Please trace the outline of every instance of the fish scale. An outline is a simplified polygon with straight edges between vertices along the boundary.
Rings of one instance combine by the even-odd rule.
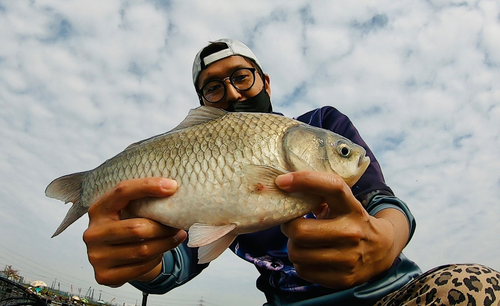
[[[133,178],[164,177],[176,180],[179,187],[174,195],[163,198],[146,198],[132,201],[123,212],[124,217],[140,216],[152,219],[172,227],[189,230],[189,247],[199,247],[199,262],[209,262],[222,253],[238,234],[262,230],[304,215],[321,203],[321,197],[305,194],[289,194],[277,188],[274,181],[278,175],[292,171],[305,170],[318,170],[337,173],[351,186],[362,174],[370,162],[363,148],[332,132],[309,126],[298,121],[279,115],[250,113],[229,113],[212,107],[201,107],[192,111],[180,125],[171,131],[134,144],[93,170],[65,176],[53,181],[46,189],[46,195],[74,204],[54,235],[58,234],[87,211],[91,204],[119,182]],[[342,156],[341,146],[348,149],[348,156]]]

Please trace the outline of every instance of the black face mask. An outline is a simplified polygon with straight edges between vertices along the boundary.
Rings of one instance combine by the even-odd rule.
[[[253,97],[247,99],[243,101],[241,101],[230,103],[229,107],[224,110],[232,112],[253,112],[268,113],[272,112],[272,106],[269,94],[267,92],[263,86],[262,91]]]

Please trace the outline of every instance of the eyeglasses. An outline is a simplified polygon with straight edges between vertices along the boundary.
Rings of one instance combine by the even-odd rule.
[[[216,103],[220,101],[225,97],[226,93],[226,80],[228,79],[233,87],[239,91],[246,91],[252,88],[255,82],[255,74],[256,68],[241,68],[234,71],[230,76],[225,78],[222,80],[213,80],[204,85],[199,92],[203,97],[207,101],[211,103]]]

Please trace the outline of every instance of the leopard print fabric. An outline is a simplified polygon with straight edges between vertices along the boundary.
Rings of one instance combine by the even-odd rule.
[[[375,306],[410,306],[433,305],[437,306],[444,305],[476,306],[474,305],[500,306],[500,273],[485,266],[474,264],[453,264],[438,267],[427,272],[421,275],[397,291],[390,294],[375,304]]]

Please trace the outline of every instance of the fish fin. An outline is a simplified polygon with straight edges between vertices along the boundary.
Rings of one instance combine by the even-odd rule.
[[[124,149],[124,151],[128,150],[135,147],[139,145],[145,141],[150,139],[152,138],[147,138],[149,139],[142,140],[131,144]]]
[[[222,109],[217,108],[208,106],[201,106],[190,110],[186,118],[177,126],[173,129],[165,133],[148,138],[134,143],[125,148],[127,150],[137,146],[141,144],[146,141],[159,137],[161,137],[167,134],[181,130],[186,128],[211,121],[221,117],[227,114],[228,112]]]
[[[283,192],[275,185],[275,180],[277,176],[287,173],[288,172],[269,166],[263,165],[259,165],[251,164],[244,167],[245,176],[256,192],[262,192],[266,191],[273,192]]]
[[[237,236],[237,235],[229,233],[221,238],[207,245],[203,246],[198,249],[198,264],[202,264],[210,262],[217,258],[219,256],[230,246]]]
[[[52,237],[56,236],[66,229],[70,225],[78,219],[88,211],[88,208],[83,206],[81,202],[82,182],[84,176],[87,172],[81,172],[60,177],[51,182],[47,187],[45,191],[46,196],[60,200],[65,203],[72,202],[73,204],[66,215],[64,219],[55,232]]]
[[[211,243],[217,240],[226,235],[230,232],[236,228],[236,224],[230,224],[219,226],[210,225],[199,223],[194,223],[189,229],[189,238],[188,247],[200,247]]]
[[[174,128],[171,132],[181,130],[193,126],[205,123],[219,118],[225,116],[228,112],[222,109],[208,106],[201,106],[194,109],[190,110],[187,116],[178,126]]]
[[[86,213],[88,212],[88,208],[83,206],[78,202],[73,204],[66,215],[64,219],[51,237],[52,238],[58,235],[62,232],[69,226],[77,220]]]

